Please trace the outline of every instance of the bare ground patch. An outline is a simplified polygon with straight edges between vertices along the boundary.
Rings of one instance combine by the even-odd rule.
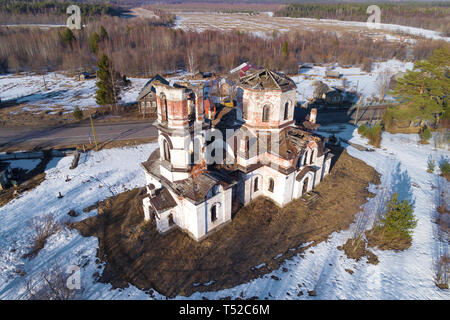
[[[314,190],[322,196],[316,203],[308,208],[302,200],[294,201],[284,208],[279,208],[266,198],[258,198],[238,212],[231,222],[199,243],[193,240],[179,230],[173,231],[165,235],[159,234],[154,225],[144,223],[141,201],[143,191],[136,189],[117,195],[98,204],[99,214],[72,225],[84,236],[96,236],[99,240],[98,258],[107,263],[99,281],[111,284],[115,287],[126,287],[130,283],[143,290],[154,289],[167,296],[190,295],[196,291],[212,291],[232,287],[263,275],[274,269],[278,269],[283,261],[328,238],[331,233],[348,228],[361,206],[372,194],[367,190],[369,183],[379,183],[379,177],[375,170],[360,160],[351,157],[344,151],[334,167],[331,174]],[[301,245],[309,242],[313,242],[305,248]]]
[[[350,238],[343,246],[339,246],[338,249],[344,251],[348,258],[358,261],[363,257],[367,257],[367,263],[375,264],[376,265],[379,261],[377,256],[371,251],[367,249],[365,241],[361,240],[354,240]],[[347,271],[351,274],[354,272]]]

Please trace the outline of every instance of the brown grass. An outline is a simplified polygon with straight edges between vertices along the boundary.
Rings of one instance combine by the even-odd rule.
[[[411,236],[405,237],[401,235],[397,234],[385,234],[382,228],[375,227],[375,228],[366,232],[366,237],[368,241],[368,247],[376,247],[382,250],[389,250],[400,251],[408,249],[411,246],[412,240]]]
[[[258,277],[280,267],[281,262],[307,249],[299,247],[304,243],[312,241],[313,245],[327,239],[332,232],[346,229],[353,222],[355,213],[371,194],[367,189],[369,183],[379,183],[379,177],[375,170],[359,160],[351,157],[344,151],[330,174],[315,190],[322,196],[312,207],[306,208],[302,200],[294,201],[284,208],[279,208],[266,198],[258,198],[238,212],[230,223],[221,228],[201,242],[196,242],[178,229],[161,236],[153,224],[143,224],[143,217],[140,190],[135,189],[108,199],[99,204],[99,215],[82,221],[73,225],[84,236],[97,236],[99,240],[98,257],[107,263],[99,281],[111,284],[115,287],[126,287],[130,283],[144,290],[152,288],[167,296],[190,295],[195,291],[216,290],[231,287]],[[205,283],[213,280],[214,284],[193,286],[194,283]],[[257,269],[253,267],[265,263],[264,267]],[[282,257],[273,259],[281,253]]]
[[[340,250],[344,250],[344,251],[348,258],[357,260],[358,262],[363,256],[367,257],[367,263],[375,264],[376,265],[379,261],[377,256],[371,251],[366,248],[366,242],[360,239],[354,240],[350,238],[349,238],[346,243],[342,246],[337,248]]]

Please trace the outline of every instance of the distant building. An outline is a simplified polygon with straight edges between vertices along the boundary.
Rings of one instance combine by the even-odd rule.
[[[314,66],[312,63],[300,63],[298,67],[298,72],[301,73],[311,70]]]
[[[141,90],[137,98],[139,113],[141,113],[145,116],[146,115],[151,114],[156,112],[156,104],[155,89],[153,86],[153,84],[156,80],[164,84],[168,85],[169,83],[167,80],[158,74],[148,81]]]
[[[203,85],[176,84],[170,85],[155,81],[154,85],[158,116],[155,126],[158,130],[158,147],[143,164],[147,183],[147,196],[142,200],[146,220],[155,220],[157,229],[163,234],[176,227],[198,241],[232,220],[232,215],[242,206],[261,196],[267,197],[282,207],[313,189],[329,173],[332,155],[325,146],[325,138],[295,124],[294,117],[297,90],[294,81],[283,74],[264,69],[257,69],[241,78],[237,84],[238,91],[236,111],[234,121],[227,122],[229,126],[219,128],[205,116]],[[222,133],[230,128],[233,134],[229,139],[221,140],[209,138],[218,130]],[[309,118],[312,126],[316,119],[316,113],[312,113]],[[216,150],[222,151],[218,161],[216,157]],[[271,144],[263,144],[268,138],[273,139]]]
[[[87,72],[82,72],[79,76],[79,80],[82,81],[93,78],[95,78],[96,75],[95,74],[91,74]]]
[[[326,70],[325,72],[325,76],[329,78],[340,78],[341,76],[342,75],[338,72],[340,71],[332,70]]]
[[[315,88],[313,96],[315,101],[322,102],[322,101],[326,103],[327,104],[341,104],[343,101],[343,94],[337,89],[328,87],[326,84],[320,81],[316,81],[314,84],[316,88]]]
[[[240,77],[242,77],[254,71],[259,69],[258,67],[251,64],[247,62],[246,62],[244,63],[243,63],[237,67],[229,71],[231,72],[228,72],[232,75],[237,75]]]

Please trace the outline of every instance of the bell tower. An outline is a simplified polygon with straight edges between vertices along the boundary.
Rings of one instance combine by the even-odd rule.
[[[169,85],[156,81],[154,85],[156,91],[157,109],[157,120],[155,124],[158,130],[158,140],[160,152],[160,174],[171,182],[188,178],[191,174],[194,165],[201,163],[204,158],[204,148],[205,144],[204,131],[209,128],[210,124],[205,121],[204,115],[203,92],[203,85],[195,86],[186,84],[176,83]]]

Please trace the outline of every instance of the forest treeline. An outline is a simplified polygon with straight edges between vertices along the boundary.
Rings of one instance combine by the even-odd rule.
[[[393,24],[397,24],[434,30],[442,33],[448,37],[450,34],[450,2],[421,2],[417,3],[411,2],[407,3],[377,3],[381,10],[381,23]],[[279,10],[275,12],[275,16],[281,16],[301,18],[331,19],[349,21],[367,21],[368,15],[366,11],[370,3],[312,4],[290,4],[283,7]]]
[[[111,5],[107,1],[92,3],[73,1],[58,1],[54,0],[50,1],[20,0],[0,0],[0,9],[3,13],[12,14],[45,14],[49,13],[57,15],[66,15],[66,10],[69,4],[75,4],[80,7],[82,15],[90,16],[106,14],[112,16],[117,16],[123,13],[123,9],[119,7]]]
[[[102,15],[119,16],[127,11],[119,7],[111,4],[107,1],[95,2],[96,1],[86,2],[63,0],[42,0],[38,1],[34,0],[0,0],[0,24],[25,23],[61,23],[65,22],[68,16],[66,12],[68,6],[72,4],[79,5],[83,19],[88,19]]]
[[[339,37],[332,32],[301,31],[275,35],[269,38],[262,38],[249,33],[212,31],[196,32],[170,28],[158,25],[147,19],[126,19],[115,17],[103,17],[90,23],[82,30],[75,30],[72,37],[62,28],[52,28],[48,30],[29,28],[5,28],[0,30],[0,72],[17,72],[24,71],[45,72],[55,70],[77,71],[82,70],[94,70],[99,56],[104,52],[110,58],[116,70],[128,76],[149,76],[158,73],[167,73],[190,67],[200,71],[210,71],[219,72],[226,71],[247,60],[257,65],[264,66],[289,73],[296,73],[299,62],[327,63],[337,62],[341,65],[367,65],[374,61],[396,58],[405,59],[408,55],[420,59],[430,56],[435,48],[442,46],[443,42],[432,40],[418,40],[411,50],[408,45],[394,42],[378,41],[352,34],[344,34]],[[108,36],[101,36],[102,25]]]

